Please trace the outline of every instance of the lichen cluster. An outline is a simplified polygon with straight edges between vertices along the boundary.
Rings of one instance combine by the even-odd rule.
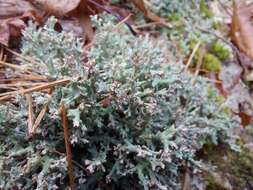
[[[64,33],[57,34],[54,30],[54,18],[42,29],[38,33],[46,38],[37,38],[38,32],[33,26],[29,26],[24,32],[23,47],[23,54],[31,56],[44,65],[45,58],[39,52],[47,52],[47,57],[52,58],[51,62],[56,64],[51,78],[55,78],[55,73],[61,73],[60,78],[69,77],[62,69],[68,69],[68,63],[72,69],[71,73],[79,76],[64,87],[59,87],[55,89],[50,99],[49,110],[34,138],[27,138],[26,114],[27,106],[20,96],[20,105],[15,109],[8,106],[1,106],[0,119],[1,126],[0,135],[0,186],[9,189],[17,188],[22,189],[67,189],[68,183],[66,164],[64,154],[64,141],[60,118],[57,114],[60,104],[64,103],[68,111],[69,126],[73,160],[80,165],[74,168],[75,182],[79,189],[133,189],[152,189],[173,190],[181,188],[180,178],[182,169],[194,166],[195,153],[202,148],[207,141],[216,145],[222,143],[227,144],[234,148],[235,144],[231,130],[238,125],[238,121],[227,116],[222,110],[222,106],[215,102],[216,94],[210,95],[207,85],[201,78],[197,78],[195,85],[191,83],[193,77],[188,73],[182,71],[182,65],[169,65],[160,45],[154,45],[150,37],[146,36],[134,37],[124,25],[116,25],[110,16],[95,16],[93,20],[97,29],[97,33],[93,46],[88,54],[88,61],[84,63],[80,62],[80,56],[72,56],[72,61],[62,64],[57,62],[61,56],[77,50],[68,48],[74,46],[80,39],[74,39],[70,45],[62,44],[68,42],[56,40],[48,46],[48,42],[60,35],[68,35]],[[47,95],[37,94],[33,97],[42,104],[47,101]],[[6,119],[7,114],[16,112],[21,113],[10,119]],[[40,106],[34,105],[35,113],[39,111]],[[78,67],[72,67],[72,63],[78,63]],[[51,67],[47,67],[50,76]],[[38,39],[41,46],[37,47]]]

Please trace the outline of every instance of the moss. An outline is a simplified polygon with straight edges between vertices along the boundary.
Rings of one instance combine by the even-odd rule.
[[[213,54],[207,53],[206,53],[203,58],[203,61],[202,68],[208,71],[215,72],[219,72],[221,68],[221,63],[219,59],[215,56]]]
[[[179,14],[175,13],[171,13],[170,15],[169,13],[168,20],[173,22],[180,21],[181,20],[181,16]]]
[[[230,50],[229,52],[228,48],[224,47],[225,46],[220,43],[216,42],[214,42],[209,48],[209,52],[213,54],[221,61],[225,61],[229,59],[230,55]]]
[[[200,3],[200,12],[203,13],[204,17],[207,18],[212,18],[214,15],[210,10],[207,5],[205,1],[206,0],[201,0]]]
[[[228,190],[228,189],[218,182],[214,177],[210,177],[208,180],[208,183],[206,187],[206,190]]]
[[[234,178],[233,180],[236,185],[240,187],[250,187],[252,190],[253,186],[253,153],[247,150],[243,150],[231,163],[232,164],[231,167],[232,173],[234,174]]]
[[[222,27],[220,22],[216,21],[215,20],[212,24],[212,28],[216,30],[220,30]]]
[[[234,190],[249,189],[253,189],[253,153],[248,150],[249,149],[244,149],[239,153],[234,152],[230,150],[225,146],[214,146],[209,144],[205,144],[202,151],[198,154],[202,159],[206,160],[210,163],[216,167],[215,173],[216,172],[222,177],[226,178],[232,186]],[[206,180],[208,184],[205,190],[217,190],[222,189],[220,190],[226,189],[216,177],[211,172],[206,174]]]

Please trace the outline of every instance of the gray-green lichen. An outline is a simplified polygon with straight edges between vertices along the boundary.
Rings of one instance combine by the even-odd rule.
[[[182,185],[179,180],[181,168],[187,167],[186,163],[190,164],[194,162],[196,152],[201,149],[207,141],[217,145],[221,143],[228,144],[234,149],[236,145],[231,130],[239,125],[237,120],[229,117],[223,113],[221,106],[215,103],[215,97],[210,96],[206,83],[199,77],[195,85],[191,85],[192,77],[189,73],[181,72],[183,67],[169,65],[160,46],[153,43],[150,37],[146,36],[134,37],[124,25],[115,25],[112,18],[108,15],[104,17],[95,16],[93,19],[97,28],[97,34],[93,46],[88,54],[88,63],[81,63],[79,53],[77,59],[78,67],[72,67],[72,62],[60,62],[52,65],[43,71],[50,75],[51,67],[54,66],[55,71],[50,78],[57,76],[69,78],[69,74],[64,75],[63,69],[71,68],[71,72],[74,76],[76,70],[78,78],[64,87],[57,87],[53,94],[49,106],[49,111],[40,127],[40,131],[31,139],[27,138],[27,129],[25,125],[16,123],[9,127],[10,121],[1,120],[1,147],[5,148],[5,151],[0,151],[0,167],[2,168],[0,186],[4,188],[37,189],[67,189],[68,183],[63,152],[64,148],[62,125],[56,110],[63,101],[68,109],[68,115],[73,153],[73,159],[86,169],[75,167],[74,173],[76,178],[76,183],[79,189],[133,189],[154,189],[170,190],[180,189]],[[73,47],[73,52],[81,52],[80,46],[75,46],[76,40],[68,42],[56,40],[48,46],[48,40],[59,36],[68,34],[53,32],[54,20],[50,19],[46,30],[40,29],[39,34],[46,38],[37,38],[38,33],[32,25],[24,31],[23,46],[23,53],[33,57],[42,64],[46,61],[37,48],[44,48],[41,52],[46,51],[48,57],[59,60],[67,49],[61,47]],[[2,107],[0,113],[5,114],[6,108]],[[26,120],[25,116],[20,115],[19,119]],[[36,114],[39,108],[34,106]],[[44,94],[37,94],[36,99]],[[37,46],[39,40],[42,46]],[[61,53],[57,54],[57,47]],[[61,43],[71,43],[67,45]],[[45,99],[45,95],[40,99]]]

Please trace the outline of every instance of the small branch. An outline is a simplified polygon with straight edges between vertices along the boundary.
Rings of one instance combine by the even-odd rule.
[[[28,134],[30,134],[32,130],[32,128],[34,121],[34,115],[33,111],[32,98],[31,94],[26,94],[26,98],[28,103]]]
[[[12,87],[20,87],[31,86],[42,85],[49,84],[45,82],[43,83],[30,83],[32,82],[28,83],[24,83],[16,82],[18,83],[4,84],[0,84],[0,90],[1,88]],[[1,79],[0,81],[1,83]]]
[[[184,71],[186,71],[190,65],[192,61],[192,60],[194,57],[201,44],[201,43],[199,40],[198,42],[195,46],[188,60],[184,69]]]
[[[133,14],[129,14],[128,16],[123,19],[118,23],[117,22],[116,27],[126,22],[132,15]]]
[[[19,94],[24,94],[31,93],[36,91],[40,91],[50,88],[52,88],[58,85],[62,85],[66,84],[70,82],[70,79],[63,79],[61,80],[56,81],[49,83],[48,83],[44,85],[40,85],[30,88],[23,90],[12,91],[10,92],[0,94],[0,97],[5,96],[9,96],[9,98],[11,98],[16,95]],[[1,98],[0,100],[1,102]]]
[[[25,61],[33,64],[40,65],[40,64],[31,57],[27,56],[23,56],[23,55],[12,50],[7,47],[5,47],[6,50],[16,56],[21,58],[21,59]]]
[[[196,69],[193,80],[192,79],[192,84],[195,84],[197,76],[198,76],[201,66],[202,65],[205,52],[205,51],[204,47],[201,47],[200,52],[200,54],[198,58]]]
[[[66,154],[68,166],[68,173],[69,177],[70,187],[71,190],[75,190],[75,180],[73,172],[73,168],[72,157],[71,149],[69,139],[68,122],[68,120],[64,104],[62,102],[61,107],[62,122],[64,131],[64,138],[65,142]]]
[[[0,64],[4,66],[9,67],[13,69],[18,70],[24,72],[31,72],[25,68],[21,66],[16,65],[9,63],[8,63],[4,61],[1,61],[0,59]]]
[[[50,104],[52,95],[53,89],[50,89],[49,93],[50,95],[49,100],[43,107],[36,119],[32,128],[32,134],[35,133],[40,124],[48,109],[48,105]]]
[[[48,105],[49,103],[45,104],[44,106],[37,117],[35,121],[33,127],[32,125],[32,129],[31,134],[34,134],[39,126],[42,120],[48,109]]]

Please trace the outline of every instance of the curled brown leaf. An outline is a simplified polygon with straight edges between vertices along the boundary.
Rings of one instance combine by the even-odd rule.
[[[6,46],[8,46],[9,42],[9,39],[12,37],[16,37],[20,36],[21,32],[21,30],[25,28],[26,26],[26,22],[24,21],[30,20],[34,20],[38,21],[40,20],[38,15],[33,11],[29,12],[28,12],[21,16],[13,17],[6,19],[4,19],[0,20],[0,44],[2,44]]]
[[[22,0],[0,0],[0,19],[6,19],[12,17],[20,16],[27,12],[35,9],[33,5],[30,3],[26,1]]]
[[[56,16],[64,16],[70,12],[76,9],[79,5],[81,0],[36,0],[37,3],[42,6],[43,9],[47,12]]]
[[[251,17],[252,19],[253,4],[247,4],[245,0],[236,0],[234,3],[233,8],[233,12],[231,30],[231,39],[236,45],[240,50],[252,59],[253,59],[253,34],[252,36],[253,31],[253,27]]]

